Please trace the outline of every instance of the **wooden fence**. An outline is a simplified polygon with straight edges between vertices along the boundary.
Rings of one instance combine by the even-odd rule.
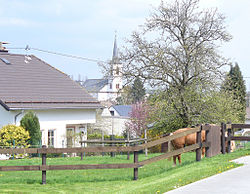
[[[42,154],[42,165],[12,166],[0,166],[0,171],[42,171],[42,184],[46,184],[46,171],[51,170],[71,170],[94,169],[111,169],[130,168],[134,168],[134,180],[138,180],[138,168],[148,164],[180,154],[191,151],[196,150],[196,160],[199,161],[201,160],[201,151],[202,147],[207,147],[210,145],[209,142],[201,142],[201,134],[202,126],[200,126],[184,132],[161,138],[144,144],[132,146],[124,147],[92,147],[70,148],[47,148],[44,146],[41,148],[22,148],[4,149],[0,149],[0,154],[26,154],[35,153]],[[52,153],[82,153],[85,152],[134,152],[134,163],[104,164],[96,164],[66,165],[46,165],[46,155]],[[155,146],[172,140],[193,133],[197,133],[197,143],[192,145],[163,154],[143,161],[139,162],[138,157],[138,151]]]
[[[226,151],[227,152],[230,153],[231,151],[231,140],[244,141],[250,141],[250,136],[236,136],[232,135],[235,134],[233,133],[240,129],[250,129],[250,124],[233,124],[229,123],[229,124],[222,123],[221,126],[221,138],[222,142],[221,147],[221,151],[224,155]],[[227,133],[227,138],[226,135],[226,131]]]

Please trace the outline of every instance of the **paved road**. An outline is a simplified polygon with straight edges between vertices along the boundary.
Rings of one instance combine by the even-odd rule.
[[[247,156],[234,160],[234,162],[241,163],[245,164],[244,165],[222,173],[210,177],[190,184],[176,189],[168,192],[165,194],[250,194],[250,156]]]

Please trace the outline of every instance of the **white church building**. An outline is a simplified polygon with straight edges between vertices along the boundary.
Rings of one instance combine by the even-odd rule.
[[[119,97],[121,93],[122,87],[123,89],[122,72],[122,64],[119,60],[118,55],[118,51],[116,37],[115,37],[112,60],[110,62],[110,72],[109,76],[106,77],[101,79],[87,79],[83,84],[83,86],[88,92],[90,94],[99,101],[115,101],[117,97]]]

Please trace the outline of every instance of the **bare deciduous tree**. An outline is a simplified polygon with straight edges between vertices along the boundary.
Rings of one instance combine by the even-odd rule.
[[[199,0],[176,0],[172,4],[168,4],[162,1],[160,5],[146,21],[141,31],[134,32],[128,42],[128,47],[125,48],[122,54],[122,58],[124,65],[124,75],[129,82],[137,76],[148,82],[152,87],[157,86],[163,86],[175,100],[175,107],[186,125],[190,124],[190,113],[192,108],[185,96],[190,89],[195,90],[196,87],[205,88],[211,88],[222,73],[221,67],[227,63],[225,59],[219,54],[218,49],[222,42],[228,41],[232,38],[226,30],[225,23],[225,18],[222,14],[218,13],[217,9],[209,9],[201,10],[199,7]]]

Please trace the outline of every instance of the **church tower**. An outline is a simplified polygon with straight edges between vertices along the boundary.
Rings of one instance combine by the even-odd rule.
[[[111,66],[111,72],[112,88],[114,93],[116,93],[116,97],[117,97],[120,95],[117,93],[121,92],[122,86],[123,88],[123,83],[122,79],[123,73],[122,69],[123,67],[121,62],[120,62],[118,54],[117,41],[116,34],[115,37],[113,50],[113,54],[112,59],[110,64]]]

